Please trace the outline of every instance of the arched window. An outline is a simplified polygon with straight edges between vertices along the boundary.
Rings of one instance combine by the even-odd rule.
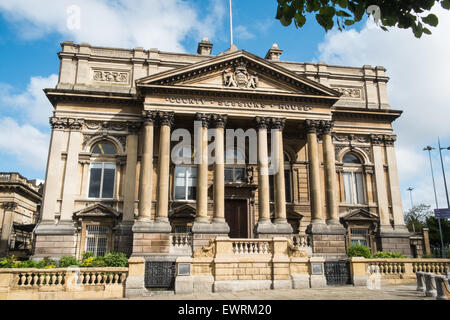
[[[225,167],[225,183],[246,183],[246,175],[245,154],[241,150],[235,149],[233,150],[226,150],[225,157],[227,165]]]
[[[347,153],[343,158],[344,170],[343,175],[345,195],[345,202],[348,204],[365,204],[364,187],[364,181],[362,163],[360,158],[356,155],[352,153]]]
[[[197,167],[194,165],[180,165],[175,165],[174,174],[174,200],[184,201],[191,200],[196,200],[197,171]],[[192,159],[192,153],[191,146],[186,146],[181,148],[178,155],[180,159],[189,160],[185,163],[189,163]]]
[[[285,192],[286,202],[290,203],[291,202],[293,201],[292,192],[292,170],[291,161],[289,156],[285,151],[283,156],[284,160],[284,166],[285,188]],[[274,200],[274,176],[270,174],[269,178],[270,196],[270,201],[273,202]]]
[[[107,141],[101,141],[94,145],[92,149],[92,153],[94,158],[90,166],[89,189],[89,198],[110,199],[114,198],[114,193],[116,169],[115,156],[117,153],[116,147],[111,143]]]

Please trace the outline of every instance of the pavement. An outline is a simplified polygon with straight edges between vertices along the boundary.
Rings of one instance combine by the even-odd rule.
[[[324,288],[294,289],[283,289],[255,291],[226,292],[222,293],[201,293],[176,295],[172,292],[155,292],[155,295],[147,297],[130,298],[130,300],[435,300],[435,298],[426,297],[423,292],[416,291],[416,285],[384,285],[377,289],[372,290],[365,287],[355,287],[350,285],[348,286],[328,286]]]

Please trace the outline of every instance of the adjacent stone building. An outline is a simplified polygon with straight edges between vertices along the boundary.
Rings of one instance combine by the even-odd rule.
[[[0,172],[0,257],[11,255],[19,257],[27,257],[32,253],[33,237],[33,230],[39,218],[40,209],[42,197],[41,193],[42,185],[37,185],[36,180],[29,180],[18,173],[10,172]]]
[[[288,237],[296,244],[306,248],[310,255],[334,259],[345,257],[348,245],[360,243],[376,250],[393,251],[411,255],[409,233],[405,227],[395,153],[392,123],[403,113],[389,105],[386,87],[389,79],[383,66],[354,67],[281,61],[282,50],[273,44],[264,59],[234,47],[217,55],[211,55],[213,45],[205,38],[198,46],[198,54],[169,53],[156,50],[107,48],[69,42],[61,43],[59,81],[56,88],[44,90],[55,109],[50,122],[52,129],[41,221],[36,230],[36,257],[70,255],[80,256],[85,250],[101,255],[112,249],[151,259],[173,260],[176,256],[192,254],[192,250],[206,245],[211,237],[253,238]],[[187,134],[193,138],[177,150],[180,142]],[[216,146],[213,152],[207,146],[212,143]]]

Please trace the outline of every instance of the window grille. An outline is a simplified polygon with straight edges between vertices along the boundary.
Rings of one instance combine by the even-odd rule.
[[[93,225],[88,225],[86,228],[86,252],[92,252],[96,256],[104,256],[107,250],[108,234],[109,228],[105,226]]]
[[[368,238],[368,229],[362,228],[352,228],[350,229],[351,237],[351,244],[360,244],[366,246],[367,248],[369,243]]]

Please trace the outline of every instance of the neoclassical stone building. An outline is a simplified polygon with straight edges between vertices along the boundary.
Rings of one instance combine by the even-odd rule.
[[[166,258],[192,254],[192,250],[206,245],[211,237],[262,238],[285,236],[309,250],[310,255],[334,259],[345,257],[347,246],[358,242],[376,250],[395,251],[410,255],[409,235],[404,222],[394,145],[392,122],[403,113],[389,106],[386,89],[388,79],[384,67],[353,67],[281,61],[282,50],[274,44],[264,59],[234,47],[217,55],[211,55],[212,45],[206,38],[198,46],[198,54],[169,53],[156,50],[106,48],[68,42],[61,43],[59,81],[56,88],[44,90],[54,107],[54,115],[50,120],[52,131],[42,211],[42,220],[36,229],[35,257],[70,255],[80,256],[85,250],[101,255],[110,250],[122,251],[135,256]],[[181,136],[191,134],[192,140],[174,153]],[[212,152],[207,146],[212,143],[216,146]],[[186,161],[176,162],[180,155]]]

